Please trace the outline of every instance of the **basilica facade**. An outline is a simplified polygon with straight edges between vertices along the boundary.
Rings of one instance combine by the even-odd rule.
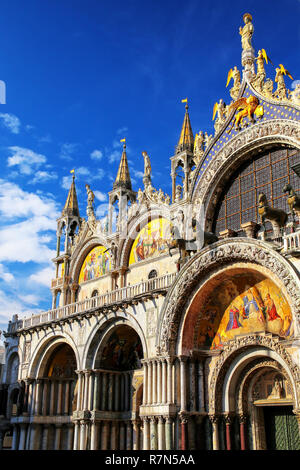
[[[281,63],[272,77],[267,79],[265,68],[268,58],[264,48],[255,53],[252,43],[254,30],[251,14],[245,14],[238,35],[241,39],[241,67],[234,66],[227,75],[231,103],[226,106],[223,100],[216,101],[213,111],[214,136],[199,130],[194,136],[186,101],[186,110],[175,154],[171,158],[172,195],[153,187],[150,156],[143,150],[144,164],[143,190],[133,191],[128,167],[125,138],[118,173],[109,196],[109,215],[100,221],[95,215],[93,188],[86,184],[87,210],[84,218],[79,212],[74,173],[68,197],[57,224],[57,253],[54,259],[55,277],[51,282],[52,304],[48,311],[26,318],[13,317],[5,333],[6,362],[0,387],[0,445],[12,449],[87,450],[300,449],[300,193],[300,85],[290,91],[287,86],[293,78]]]

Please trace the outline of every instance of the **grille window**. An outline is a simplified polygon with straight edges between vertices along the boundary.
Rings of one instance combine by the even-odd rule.
[[[269,204],[274,207],[282,209],[288,213],[287,196],[282,190],[287,183],[291,184],[296,193],[300,191],[300,179],[291,168],[294,165],[300,160],[300,151],[292,149],[277,148],[260,155],[249,160],[230,178],[230,182],[223,191],[217,209],[213,229],[218,233],[226,229],[232,229],[242,235],[241,224],[250,221],[260,223],[260,218],[258,212],[258,197],[260,192],[265,193]]]

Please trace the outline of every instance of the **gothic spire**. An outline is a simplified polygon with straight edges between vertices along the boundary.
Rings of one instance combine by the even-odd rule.
[[[176,154],[184,150],[188,150],[193,151],[194,142],[194,138],[188,111],[188,105],[186,100],[186,104],[185,108],[186,110],[180,136],[176,150]]]
[[[126,152],[126,142],[124,142],[122,155],[117,175],[115,181],[113,185],[113,189],[118,189],[116,188],[121,187],[127,189],[132,190],[131,181],[128,164]]]
[[[73,172],[72,181],[65,205],[62,212],[62,216],[71,216],[80,217],[79,213],[79,209],[76,191],[75,184],[75,174],[73,170]]]

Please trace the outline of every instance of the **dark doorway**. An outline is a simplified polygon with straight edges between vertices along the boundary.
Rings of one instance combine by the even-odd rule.
[[[264,416],[267,450],[300,450],[300,442],[299,429],[297,419],[292,410],[292,406],[269,406],[264,408]]]

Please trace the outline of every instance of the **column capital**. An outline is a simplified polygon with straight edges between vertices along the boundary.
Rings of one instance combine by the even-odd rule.
[[[179,417],[181,424],[187,424],[189,422],[190,416],[190,415],[184,412],[179,412]]]
[[[217,424],[220,418],[220,415],[216,414],[209,414],[208,416],[212,424]]]
[[[178,357],[181,363],[182,362],[187,362],[189,358],[189,356],[181,355],[179,356]]]
[[[151,416],[150,418],[150,422],[154,424],[158,423],[157,422],[157,417],[155,416]]]
[[[226,425],[228,425],[232,424],[233,420],[235,415],[231,412],[228,412],[224,414],[224,417]]]
[[[243,423],[244,425],[247,421],[248,417],[248,415],[244,413],[239,413],[238,415],[239,423],[241,424]]]

